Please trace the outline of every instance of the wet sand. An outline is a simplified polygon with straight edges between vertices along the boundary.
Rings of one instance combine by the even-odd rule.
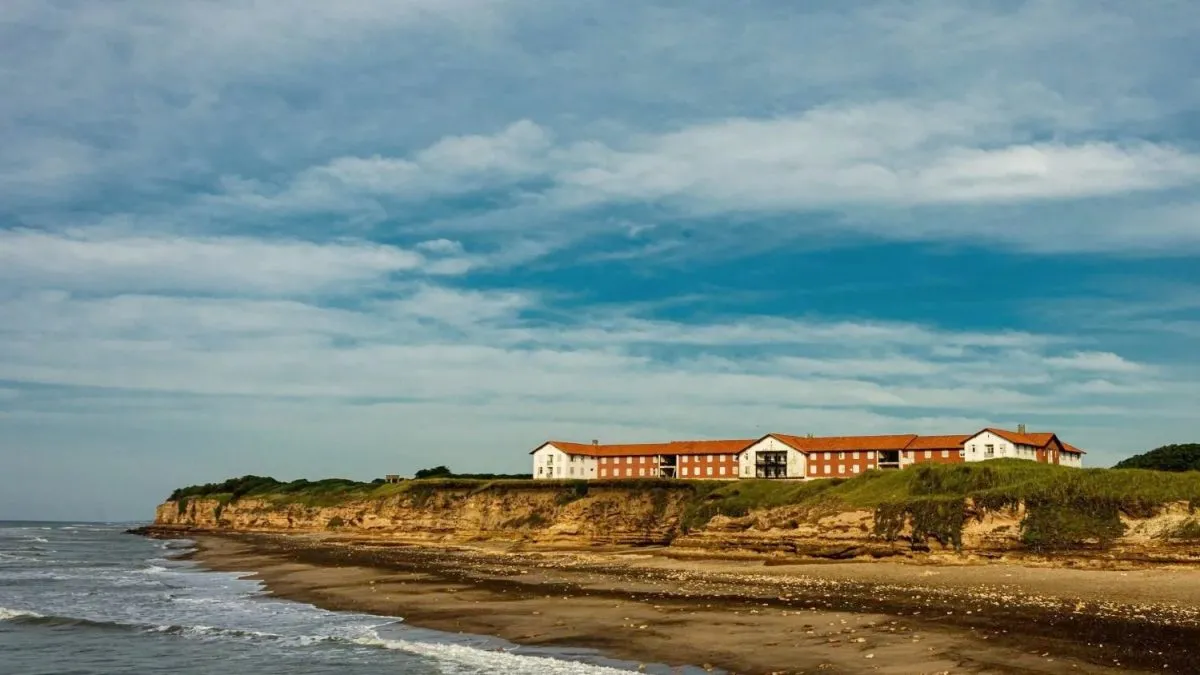
[[[1175,568],[1128,571],[1081,570],[1010,565],[925,566],[890,562],[766,564],[765,560],[678,560],[647,550],[581,551],[515,551],[492,547],[435,547],[388,541],[304,535],[191,535],[200,544],[195,559],[212,570],[252,571],[274,595],[337,610],[353,610],[401,617],[411,625],[445,631],[492,635],[523,645],[589,647],[623,660],[714,667],[737,673],[1051,673],[1200,672],[1200,570]]]

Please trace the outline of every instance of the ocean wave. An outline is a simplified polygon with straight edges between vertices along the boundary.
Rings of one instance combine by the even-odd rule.
[[[32,611],[7,609],[0,606],[0,621],[29,625],[51,627],[71,627],[161,634],[192,638],[236,638],[277,641],[282,640],[298,640],[309,643],[334,640],[333,636],[301,636],[294,638],[274,633],[252,630],[203,625],[188,625],[170,624],[160,625],[114,620],[97,620],[84,618],[42,614]]]
[[[46,615],[31,611],[21,610],[10,610],[0,607],[0,619],[12,623],[51,627],[81,627],[105,629],[128,629],[129,626],[114,622],[98,621],[74,617]]]
[[[451,662],[490,673],[508,673],[524,675],[530,673],[549,675],[617,675],[628,671],[610,667],[547,657],[511,653],[505,648],[486,650],[462,645],[428,642],[421,642],[384,638],[372,629],[366,636],[350,640],[353,644],[399,651],[432,658],[438,661]]]
[[[271,640],[285,640],[287,636],[268,632],[201,625],[188,626],[184,625],[160,625],[147,628],[145,632],[149,632],[188,637],[218,637],[249,638]]]
[[[43,618],[43,615],[34,612],[23,610],[16,610],[3,607],[0,607],[0,621],[11,621],[20,619],[37,618]]]

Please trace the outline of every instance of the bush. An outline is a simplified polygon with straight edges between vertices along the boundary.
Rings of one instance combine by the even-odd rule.
[[[419,470],[414,474],[414,478],[418,479],[450,477],[453,475],[452,471],[447,467],[443,465],[432,468]]]
[[[1117,464],[1114,468],[1122,469],[1133,468],[1175,472],[1192,471],[1200,471],[1200,444],[1196,443],[1168,445],[1126,459]]]
[[[1116,500],[1105,498],[1078,497],[1070,500],[1033,499],[1026,503],[1027,513],[1021,524],[1021,541],[1035,551],[1048,551],[1092,544],[1104,547],[1125,533],[1125,527],[1120,518],[1119,506]]]

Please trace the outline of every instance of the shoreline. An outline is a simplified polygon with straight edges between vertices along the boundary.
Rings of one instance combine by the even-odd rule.
[[[929,567],[898,563],[786,564],[743,561],[681,561],[642,550],[521,552],[493,547],[437,546],[393,540],[293,534],[177,533],[197,541],[193,560],[211,570],[249,572],[274,595],[327,608],[402,617],[405,624],[447,632],[494,636],[519,645],[556,648],[586,648],[623,661],[719,668],[735,673],[941,673],[1196,672],[1186,650],[1200,639],[1200,571],[1121,572],[992,565]]]

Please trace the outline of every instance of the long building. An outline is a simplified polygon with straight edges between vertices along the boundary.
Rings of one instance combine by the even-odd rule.
[[[757,439],[674,441],[659,443],[611,444],[547,441],[531,451],[534,479],[588,479],[665,478],[692,479],[810,479],[850,477],[871,469],[894,470],[920,463],[957,463],[1012,458],[1081,468],[1084,451],[1063,442],[1052,432],[1027,432],[1022,424],[1016,431],[988,427],[970,435],[921,436],[917,434],[815,437],[772,433]]]

